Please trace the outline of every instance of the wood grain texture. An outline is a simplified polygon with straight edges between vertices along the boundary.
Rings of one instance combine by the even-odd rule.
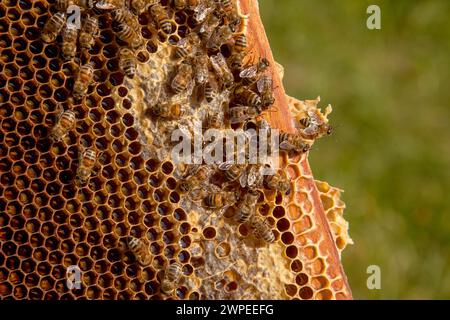
[[[268,59],[271,65],[272,72],[275,90],[274,94],[276,103],[274,105],[278,112],[268,112],[265,116],[272,127],[291,133],[297,132],[293,125],[293,119],[289,109],[288,99],[286,95],[282,80],[276,69],[276,65],[264,27],[260,16],[258,0],[240,0],[241,13],[249,16],[247,23],[247,29],[249,41],[254,55],[257,57],[264,57]],[[305,177],[306,182],[306,186],[312,199],[313,209],[313,216],[322,240],[319,247],[320,254],[327,260],[327,269],[325,272],[331,280],[331,286],[338,291],[345,292],[338,295],[336,298],[343,299],[352,299],[352,293],[340,259],[320,197],[319,192],[316,186],[307,156],[298,159],[301,170]]]

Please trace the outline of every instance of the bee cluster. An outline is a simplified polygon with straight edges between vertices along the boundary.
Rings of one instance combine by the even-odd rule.
[[[146,148],[170,149],[163,128],[190,128],[192,118],[200,120],[205,128],[227,129],[252,128],[271,130],[263,118],[265,113],[274,111],[274,91],[267,58],[250,61],[251,44],[247,38],[246,17],[240,13],[238,3],[230,0],[72,0],[22,1],[8,0],[0,5],[0,43],[4,44],[1,54],[4,65],[0,78],[7,85],[0,89],[1,126],[5,133],[0,149],[1,164],[0,205],[0,298],[62,299],[85,298],[93,299],[252,298],[294,297],[309,299],[315,295],[330,299],[342,286],[332,289],[324,273],[326,262],[309,240],[301,242],[310,250],[311,267],[300,257],[294,237],[302,237],[316,227],[309,221],[310,207],[301,208],[293,194],[299,189],[300,172],[291,165],[270,175],[262,175],[263,165],[241,165],[228,162],[176,167],[166,153],[148,156]],[[280,134],[279,147],[291,156],[307,153],[313,140],[331,132],[326,117],[312,108],[296,113],[298,134]],[[65,285],[65,269],[75,264],[82,270],[82,289],[70,291]],[[69,19],[73,5],[80,9],[80,29]],[[143,129],[146,121],[157,123],[151,135]],[[160,90],[147,90],[152,79],[157,79]],[[264,283],[268,267],[276,280]],[[288,216],[295,216],[297,227],[292,232]],[[267,259],[260,265],[255,259],[265,254]],[[136,95],[136,87],[143,89],[143,95]],[[6,23],[11,22],[10,35]]]

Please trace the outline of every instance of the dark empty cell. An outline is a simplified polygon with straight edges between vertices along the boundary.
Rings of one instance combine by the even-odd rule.
[[[49,82],[50,74],[48,71],[44,70],[38,70],[36,73],[36,80],[40,82],[41,83],[47,83]]]
[[[107,45],[103,47],[103,55],[108,59],[114,59],[117,53],[117,47],[114,45]],[[117,68],[117,62],[112,62],[111,63],[111,60],[107,62],[108,70],[112,70],[108,68],[110,68],[111,64],[112,63],[116,66],[114,67]],[[111,34],[109,30],[108,32],[107,32],[109,36]],[[117,69],[113,69],[116,70],[118,70]]]
[[[48,237],[54,235],[55,229],[55,225],[51,222],[47,222],[43,224],[41,228],[41,232],[44,236]]]
[[[22,14],[22,18],[21,20],[24,25],[28,26],[32,26],[35,24],[36,18],[33,14],[29,12],[26,12]],[[40,35],[39,29],[31,27],[26,30],[31,29],[36,31],[34,32],[37,32],[39,38],[39,33]],[[35,37],[34,39],[36,39]]]
[[[110,30],[102,30],[99,36],[100,41],[104,43],[105,44],[111,43],[114,37],[114,33]],[[108,57],[107,55],[106,57]]]
[[[46,85],[41,85],[39,88],[39,94],[44,98],[48,98],[52,97],[53,90],[52,89],[48,84],[44,84]]]
[[[132,104],[130,100],[128,99],[124,99],[122,103],[122,105],[125,109],[129,110],[132,106]]]
[[[20,19],[20,11],[15,8],[9,8],[7,11],[7,17],[8,17],[10,21],[16,21]]]
[[[59,53],[59,48],[57,45],[53,44],[49,45],[47,45],[44,50],[44,54],[48,57],[46,58],[50,58],[50,59],[58,57]]]
[[[121,136],[122,132],[122,130],[121,126],[115,125],[111,127],[110,132],[113,137],[117,137]],[[111,117],[111,121],[115,121],[112,119]],[[108,118],[108,115],[107,116]]]
[[[31,42],[29,46],[31,53],[35,54],[39,54],[41,53],[43,49],[43,45],[42,41],[38,40]]]
[[[124,75],[120,72],[118,72],[110,74],[109,78],[109,82],[114,86],[118,86],[122,84],[124,79]]]
[[[0,36],[0,47],[5,48],[11,47],[10,46],[12,41],[10,36],[7,34],[3,34],[1,35]],[[0,57],[0,61],[4,61],[2,60],[8,57]]]
[[[128,127],[129,127],[133,126],[134,122],[134,118],[130,113],[126,113],[125,115],[124,113],[122,120],[124,125]]]
[[[25,11],[26,10],[27,10],[31,9],[32,5],[32,2],[34,1],[28,0],[19,0],[18,3],[20,8]]]
[[[43,2],[39,1],[33,1],[33,6],[34,10],[33,10],[35,14],[40,15],[41,15],[47,12],[48,10]]]
[[[4,103],[8,101],[10,99],[10,95],[9,92],[8,92],[4,89],[0,89],[0,103]]]
[[[90,61],[93,65],[94,69],[101,70],[99,69],[103,69],[104,63],[104,62],[100,57],[96,56],[95,57],[91,57],[91,61]],[[98,72],[97,75],[98,76],[99,76]],[[98,80],[100,80],[99,78]]]
[[[97,93],[101,96],[109,96],[111,93],[111,88],[106,84],[101,84],[97,86]]]
[[[23,34],[24,30],[23,26],[19,23],[18,24],[17,22],[10,25],[10,34],[16,37],[21,36]]]
[[[26,95],[32,95],[36,94],[37,90],[37,88],[36,84],[34,80],[32,80],[27,82],[26,82],[23,87],[23,90]]]
[[[149,31],[151,30],[145,27],[143,27],[141,31],[141,33],[143,37],[143,38],[147,39],[151,39],[153,35],[151,31]]]
[[[147,42],[147,51],[151,53],[156,53],[158,49],[158,47],[156,43],[151,40]]]
[[[162,172],[166,174],[167,175],[171,174],[173,172],[174,168],[173,164],[169,161],[167,161],[162,164]]]
[[[170,36],[168,40],[169,44],[173,45],[173,46],[177,44],[179,40],[179,37],[175,35],[171,35],[173,36]]]
[[[19,92],[15,92],[17,93],[12,94],[10,98],[10,101],[15,105],[19,106],[24,104],[25,99],[25,95]]]
[[[18,53],[16,57],[15,61],[18,66],[23,67],[28,65],[30,61],[30,58],[26,52],[21,52],[23,53]]]
[[[281,232],[287,231],[290,227],[290,223],[289,222],[286,218],[281,218],[277,223],[277,229]]]
[[[18,123],[17,128],[17,132],[23,136],[28,135],[31,131],[32,133],[32,125],[27,121],[22,121]]]
[[[43,125],[36,125],[38,126],[34,126],[32,132],[34,137],[38,139],[36,145],[37,150],[41,152],[47,152],[49,149],[51,145],[51,141],[48,139],[39,139],[47,137],[50,130],[45,126]]]
[[[23,82],[18,78],[8,79],[8,83],[7,87],[10,92],[16,92],[21,90]]]
[[[13,161],[17,161],[21,159],[22,159],[23,154],[23,150],[19,147],[14,147],[9,150],[9,156]]]
[[[30,41],[34,40],[39,39],[40,34],[38,29],[35,27],[28,27],[25,32],[25,37]]]
[[[141,150],[141,145],[140,143],[135,141],[130,144],[129,143],[128,150],[129,152],[134,155],[140,154]]]
[[[10,131],[14,131],[16,127],[16,122],[12,119],[3,119],[1,123],[2,125],[2,129],[6,132]],[[9,145],[12,146],[17,143],[18,143],[19,139],[19,138],[16,134],[13,135],[17,137],[11,142],[16,141],[13,145]]]
[[[39,55],[40,56],[34,56],[33,59],[33,65],[35,69],[41,69],[45,68],[47,63],[47,59]],[[46,51],[48,48],[47,46]]]
[[[66,89],[62,88],[58,88],[60,89],[55,90],[54,95],[55,100],[59,102],[63,102],[66,101],[69,95],[69,93]]]
[[[49,197],[44,193],[41,193],[35,196],[35,204],[39,206],[43,206],[47,205],[49,201]]]
[[[50,70],[52,70],[54,72],[59,72],[61,69],[61,64],[59,59],[52,59],[51,61],[50,59],[49,66]],[[58,77],[63,81],[62,76],[58,75]],[[59,80],[58,84],[60,82]]]
[[[120,140],[116,139],[116,141],[115,139],[112,145],[113,150],[117,153],[119,153],[123,151],[124,146],[122,142]]]

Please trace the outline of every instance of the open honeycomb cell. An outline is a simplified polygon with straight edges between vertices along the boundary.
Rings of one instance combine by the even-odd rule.
[[[350,294],[341,273],[335,270],[323,245],[323,230],[316,217],[311,175],[302,168],[300,160],[281,156],[281,168],[289,178],[292,191],[289,195],[260,186],[254,214],[262,219],[274,241],[269,244],[257,237],[251,225],[233,220],[236,209],[232,206],[222,215],[206,208],[179,189],[180,168],[171,158],[166,129],[172,128],[177,121],[162,122],[149,118],[146,110],[156,103],[152,99],[157,94],[167,97],[174,96],[170,84],[180,62],[173,58],[175,47],[192,32],[198,32],[198,24],[191,9],[175,10],[171,1],[163,0],[159,2],[168,17],[171,32],[162,31],[149,6],[140,15],[130,13],[144,44],[132,53],[136,56],[136,75],[129,79],[122,69],[120,51],[132,45],[119,37],[121,27],[108,10],[88,9],[89,13],[98,19],[99,32],[87,53],[77,48],[75,60],[67,61],[62,56],[63,37],[48,43],[42,40],[44,24],[56,14],[55,0],[20,0],[0,3],[0,217],[0,299],[139,299],[320,299],[349,298]],[[343,218],[344,205],[340,198],[340,191],[323,182],[315,182],[339,254],[351,240],[348,235],[348,225]],[[198,118],[207,107],[198,88],[181,97],[188,112],[187,119]],[[82,99],[76,100],[73,95],[80,66],[88,63],[92,65],[93,79]],[[74,127],[57,142],[49,138],[65,109],[75,113]],[[85,184],[78,183],[78,170],[86,148],[95,151],[96,159]],[[162,292],[161,285],[168,270],[175,262],[181,265],[180,278],[171,294]],[[130,238],[141,239],[151,261],[143,265],[129,247]],[[234,41],[220,46],[215,53],[203,45],[196,49],[209,56],[221,52],[227,60],[232,56]],[[69,289],[66,284],[69,267],[79,268],[81,288]],[[290,106],[298,113],[315,103],[293,101]],[[225,105],[234,99],[219,91]],[[238,2],[233,2],[236,12],[243,18]],[[208,181],[210,188],[219,184],[220,178],[216,182]],[[257,128],[256,123],[248,122],[245,126]],[[248,32],[245,23],[238,32]]]

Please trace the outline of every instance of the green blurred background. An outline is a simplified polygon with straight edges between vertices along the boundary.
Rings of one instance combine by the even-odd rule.
[[[343,262],[355,299],[450,299],[450,202],[448,197],[450,174],[450,129],[448,124],[450,113],[450,1],[411,1],[407,0],[385,1],[297,0],[260,0],[261,13],[276,60],[285,67],[285,86],[289,94],[301,99],[311,99],[321,95],[323,107],[330,103],[335,107],[330,120],[337,127],[333,136],[322,139],[311,153],[310,160],[316,179],[324,180],[345,190],[344,199],[347,205],[346,218],[350,223],[350,232],[355,244],[344,251]],[[382,30],[366,29],[366,9],[372,3],[381,7]],[[381,269],[381,290],[369,290],[366,285],[368,265],[378,265]]]

